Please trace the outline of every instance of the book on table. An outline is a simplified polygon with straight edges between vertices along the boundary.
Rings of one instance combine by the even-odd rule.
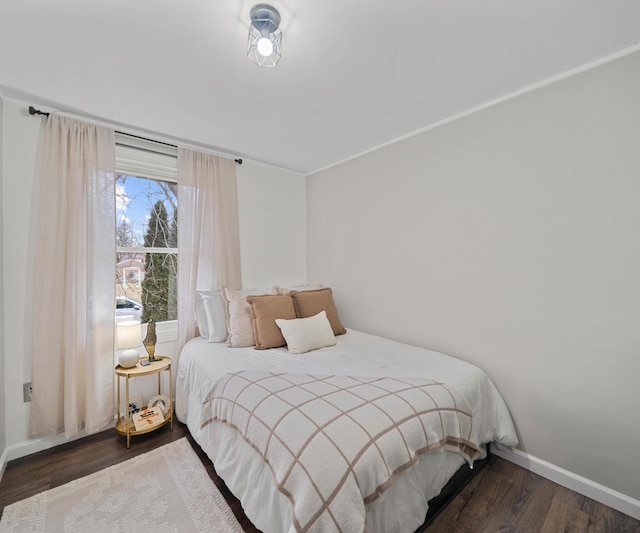
[[[159,407],[151,407],[133,414],[133,420],[136,431],[153,428],[161,424],[165,421],[164,415]]]

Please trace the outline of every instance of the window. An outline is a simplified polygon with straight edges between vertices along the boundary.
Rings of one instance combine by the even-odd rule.
[[[158,152],[158,145],[150,141],[135,139],[133,147],[129,138],[116,145],[116,277],[116,315],[131,315],[145,324],[152,319],[157,322],[163,322],[177,320],[177,267],[178,261],[177,222],[177,176],[175,155]],[[166,151],[165,145],[159,145],[161,149]]]

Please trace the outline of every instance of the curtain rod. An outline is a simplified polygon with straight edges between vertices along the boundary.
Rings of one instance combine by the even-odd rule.
[[[29,106],[28,110],[29,114],[33,116],[36,115],[40,115],[44,116],[49,117],[50,113],[39,110],[32,106]],[[146,140],[152,140],[141,136],[135,135],[128,133],[116,131],[116,133],[120,133],[120,134],[135,138]],[[153,140],[153,142],[175,148],[178,146],[172,144],[160,141]],[[233,159],[237,164],[242,165],[243,161],[241,158]]]

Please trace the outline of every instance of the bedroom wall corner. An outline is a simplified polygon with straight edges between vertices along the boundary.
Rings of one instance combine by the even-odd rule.
[[[640,180],[640,105],[640,52],[636,52],[498,104],[309,177],[308,182],[308,276],[331,284],[344,326],[445,352],[476,364],[490,376],[508,404],[519,432],[521,451],[636,500],[640,500],[640,426],[636,424],[640,393],[636,380],[640,374],[640,276]]]
[[[2,243],[2,264],[4,284],[3,305],[4,340],[3,345],[5,356],[4,364],[6,445],[9,452],[8,460],[15,458],[12,454],[16,446],[27,438],[30,404],[23,401],[22,384],[30,380],[31,370],[31,360],[26,354],[27,350],[25,345],[26,303],[28,291],[29,240],[32,229],[32,190],[37,149],[43,121],[28,115],[27,105],[6,98],[3,105],[2,134],[3,138],[2,213],[3,230]]]
[[[4,272],[3,233],[4,229],[3,210],[3,193],[4,159],[3,132],[4,128],[3,113],[4,100],[0,92],[0,368],[2,371],[0,381],[0,480],[5,470],[7,459],[6,420],[6,403],[5,392],[6,388],[5,381],[7,374],[5,368],[4,325]]]
[[[303,174],[245,161],[237,170],[240,236],[241,248],[242,278],[243,288],[247,289],[270,286],[275,284],[286,286],[302,284],[306,282],[306,180]]]

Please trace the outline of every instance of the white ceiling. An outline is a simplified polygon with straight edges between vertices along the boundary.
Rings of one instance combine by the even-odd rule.
[[[209,147],[226,153],[306,173],[313,172],[426,128],[441,121],[633,47],[640,43],[640,0],[272,0],[283,17],[283,58],[275,69],[261,69],[246,59],[246,44],[252,0],[0,0],[0,85],[6,97],[31,98],[35,103],[95,117],[123,126]]]

